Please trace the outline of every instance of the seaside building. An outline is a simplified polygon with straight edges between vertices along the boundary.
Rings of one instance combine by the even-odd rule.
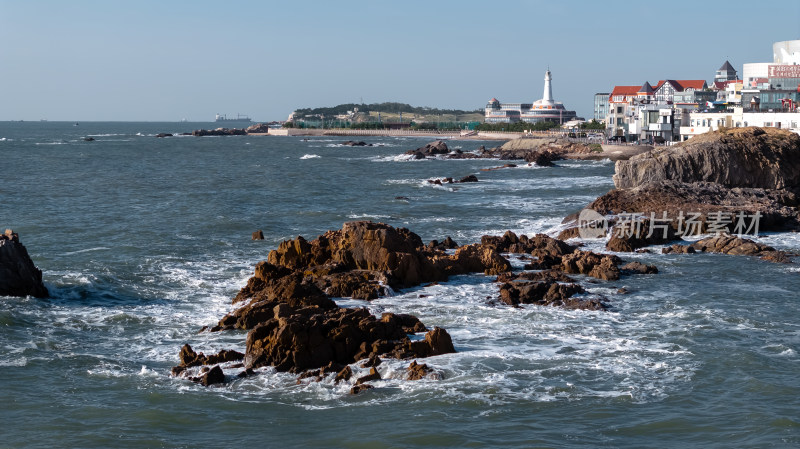
[[[726,60],[725,62],[717,71],[714,78],[714,83],[724,83],[727,81],[732,81],[737,79],[737,71],[731,66],[730,62]]]
[[[773,43],[773,63],[745,63],[740,80],[735,69],[727,59],[714,75],[713,83],[709,85],[703,80],[661,80],[653,86],[647,82],[640,86],[615,86],[608,98],[608,111],[605,118],[607,133],[611,136],[624,137],[626,141],[644,141],[653,142],[686,140],[692,136],[717,129],[721,126],[730,127],[754,126],[787,128],[800,133],[800,41],[800,40]],[[595,95],[596,112],[599,99]]]
[[[680,139],[684,141],[696,135],[717,130],[721,127],[745,127],[750,126],[784,128],[800,134],[800,112],[758,112],[754,111],[748,112],[742,107],[735,107],[732,111],[720,112],[689,112],[685,120],[685,124],[681,126],[679,131]]]
[[[596,93],[594,97],[594,108],[593,119],[599,122],[604,121],[609,111],[609,101],[610,93]]]
[[[544,90],[542,98],[532,103],[501,103],[495,98],[490,99],[485,108],[485,123],[515,123],[520,121],[529,123],[552,122],[561,124],[577,118],[575,111],[567,110],[561,102],[557,102],[553,99],[551,82],[552,78],[549,68],[545,73],[544,84]]]

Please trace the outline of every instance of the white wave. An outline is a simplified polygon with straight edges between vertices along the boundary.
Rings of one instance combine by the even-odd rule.
[[[353,219],[357,220],[366,219],[390,219],[393,217],[389,215],[373,214],[356,214],[352,213],[347,215],[347,219]]]
[[[306,154],[299,158],[302,159],[309,159],[320,158],[321,156],[314,154]]]
[[[69,252],[65,253],[62,255],[66,256],[89,252],[104,250],[107,250],[111,248],[105,247],[96,247],[94,248],[90,248]]]

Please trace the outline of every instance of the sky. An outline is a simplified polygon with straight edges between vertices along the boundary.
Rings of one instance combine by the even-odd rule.
[[[285,120],[293,109],[350,103],[395,101],[413,105],[471,110],[482,108],[492,96],[503,102],[532,102],[542,97],[544,71],[551,68],[554,98],[585,117],[591,118],[594,92],[609,92],[616,85],[639,85],[664,79],[713,79],[714,73],[727,59],[740,72],[744,62],[771,62],[773,42],[800,39],[800,0],[774,0],[764,3],[736,0],[714,3],[674,0],[668,2],[507,0],[499,2],[465,0],[345,1],[68,0],[0,0],[0,120],[129,121],[212,121],[215,114],[245,114],[257,121]]]

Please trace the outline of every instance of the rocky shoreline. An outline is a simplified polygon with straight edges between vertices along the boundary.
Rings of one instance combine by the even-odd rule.
[[[614,178],[615,188],[585,207],[605,217],[613,231],[614,225],[636,223],[639,230],[624,237],[631,243],[628,250],[634,250],[652,243],[664,243],[685,235],[698,235],[704,233],[757,234],[770,231],[793,232],[800,230],[800,136],[785,130],[749,127],[711,132],[680,144],[636,156],[627,161],[616,161]],[[643,239],[641,234],[656,222],[663,226],[664,236],[657,242]],[[562,238],[578,236],[579,218],[576,213],[563,221],[572,227],[561,234]],[[620,250],[619,242],[611,238],[609,249]]]
[[[282,243],[257,265],[253,276],[232,301],[238,308],[220,319],[219,324],[204,330],[211,332],[247,330],[244,353],[228,349],[210,357],[184,346],[179,353],[181,363],[172,369],[173,374],[206,385],[224,382],[221,364],[230,362],[225,369],[240,369],[237,378],[253,375],[258,368],[268,367],[299,375],[298,381],[335,376],[336,381],[349,381],[355,364],[363,361],[373,369],[372,377],[356,379],[352,393],[369,388],[367,381],[381,376],[376,367],[381,357],[408,360],[414,359],[409,367],[409,379],[420,379],[436,370],[417,363],[416,359],[456,352],[448,331],[437,327],[430,329],[413,315],[386,313],[376,318],[365,308],[342,308],[331,298],[346,297],[368,301],[401,289],[447,281],[451,276],[481,272],[498,284],[498,295],[489,302],[517,307],[522,304],[535,304],[573,309],[606,310],[610,308],[606,298],[588,294],[569,274],[584,275],[601,280],[616,280],[625,275],[657,273],[656,267],[632,264],[622,266],[620,257],[593,253],[542,234],[530,238],[509,232],[501,236],[483,236],[481,243],[459,246],[448,237],[443,243],[432,241],[426,244],[413,232],[381,223],[360,221],[345,223],[341,230],[330,231],[310,241],[300,237]],[[526,271],[514,272],[509,259],[501,254],[527,259]],[[420,333],[423,339],[409,337]]]
[[[800,171],[800,137],[779,131],[753,128],[719,133],[669,148],[656,150],[616,163],[614,179],[617,187],[588,205],[608,224],[601,236],[611,254],[594,254],[566,241],[580,236],[582,230],[577,214],[564,220],[570,226],[556,239],[543,234],[530,237],[508,231],[502,236],[484,236],[480,243],[459,246],[448,237],[443,243],[435,241],[426,244],[410,230],[366,221],[345,223],[341,230],[330,231],[309,242],[302,237],[283,242],[256,266],[254,275],[232,301],[240,306],[206,331],[219,332],[239,329],[248,331],[243,353],[231,350],[207,357],[186,346],[180,352],[181,363],[172,372],[205,385],[226,381],[220,362],[230,362],[226,369],[242,369],[237,376],[249,376],[265,366],[299,375],[298,381],[331,377],[337,382],[352,382],[351,394],[371,388],[369,381],[380,379],[380,357],[410,360],[408,379],[419,379],[437,371],[415,360],[457,351],[446,329],[429,328],[413,315],[384,313],[381,317],[372,316],[366,308],[341,308],[332,298],[344,297],[369,301],[398,290],[448,280],[451,276],[481,272],[497,285],[497,295],[487,300],[492,305],[518,307],[525,304],[597,311],[612,309],[608,298],[588,293],[583,284],[590,278],[599,282],[619,280],[622,276],[658,274],[658,267],[637,262],[624,263],[616,253],[647,251],[649,245],[662,245],[664,254],[709,252],[754,256],[773,262],[790,263],[795,255],[722,231],[688,245],[673,242],[681,238],[680,229],[672,224],[687,209],[708,214],[698,225],[699,232],[714,230],[708,217],[736,208],[765,217],[761,230],[798,230],[799,221],[796,195]],[[416,159],[426,158],[519,160],[551,167],[552,161],[592,152],[587,145],[555,140],[522,147],[517,144],[471,153],[450,150],[444,141],[436,141],[405,153]],[[433,183],[474,182],[478,178],[455,181],[451,178],[428,180]],[[351,381],[358,363],[370,373]],[[512,269],[511,257],[525,262],[522,271]],[[660,222],[664,234],[646,232],[648,227]],[[738,164],[756,162],[758,166],[738,170]],[[624,233],[631,220],[635,214],[636,229]],[[424,333],[423,340],[412,336]]]

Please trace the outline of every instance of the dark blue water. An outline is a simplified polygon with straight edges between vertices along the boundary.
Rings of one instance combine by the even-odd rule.
[[[482,160],[408,160],[399,154],[426,143],[426,139],[367,138],[375,147],[342,147],[343,138],[295,137],[154,138],[155,133],[188,131],[211,124],[171,123],[0,123],[0,227],[18,231],[54,297],[47,299],[0,297],[0,447],[179,447],[251,445],[277,447],[790,447],[800,445],[800,320],[798,267],[721,255],[624,255],[659,266],[660,274],[612,282],[581,281],[591,292],[606,295],[615,308],[609,314],[528,306],[519,310],[488,305],[486,297],[497,295],[497,286],[482,276],[461,276],[440,285],[407,290],[367,304],[374,313],[389,311],[415,313],[428,325],[447,328],[459,353],[425,360],[445,375],[443,380],[404,381],[405,361],[385,361],[375,389],[354,397],[331,381],[297,384],[295,376],[264,370],[261,375],[208,389],[168,376],[183,343],[205,352],[244,348],[244,333],[196,333],[231,309],[230,300],[245,283],[256,263],[281,241],[301,234],[310,239],[349,220],[369,219],[409,228],[426,240],[451,236],[460,244],[479,241],[481,234],[557,232],[562,218],[613,187],[611,162],[561,162],[558,168],[525,167],[487,172],[479,171],[502,163]],[[761,240],[784,249],[800,250],[800,239],[794,234],[775,234]],[[477,174],[479,183],[437,187],[426,179]],[[467,152],[492,142],[450,141]],[[254,230],[263,229],[266,241],[250,241]],[[360,301],[340,300],[341,305],[363,305]],[[631,294],[617,294],[624,285]]]

